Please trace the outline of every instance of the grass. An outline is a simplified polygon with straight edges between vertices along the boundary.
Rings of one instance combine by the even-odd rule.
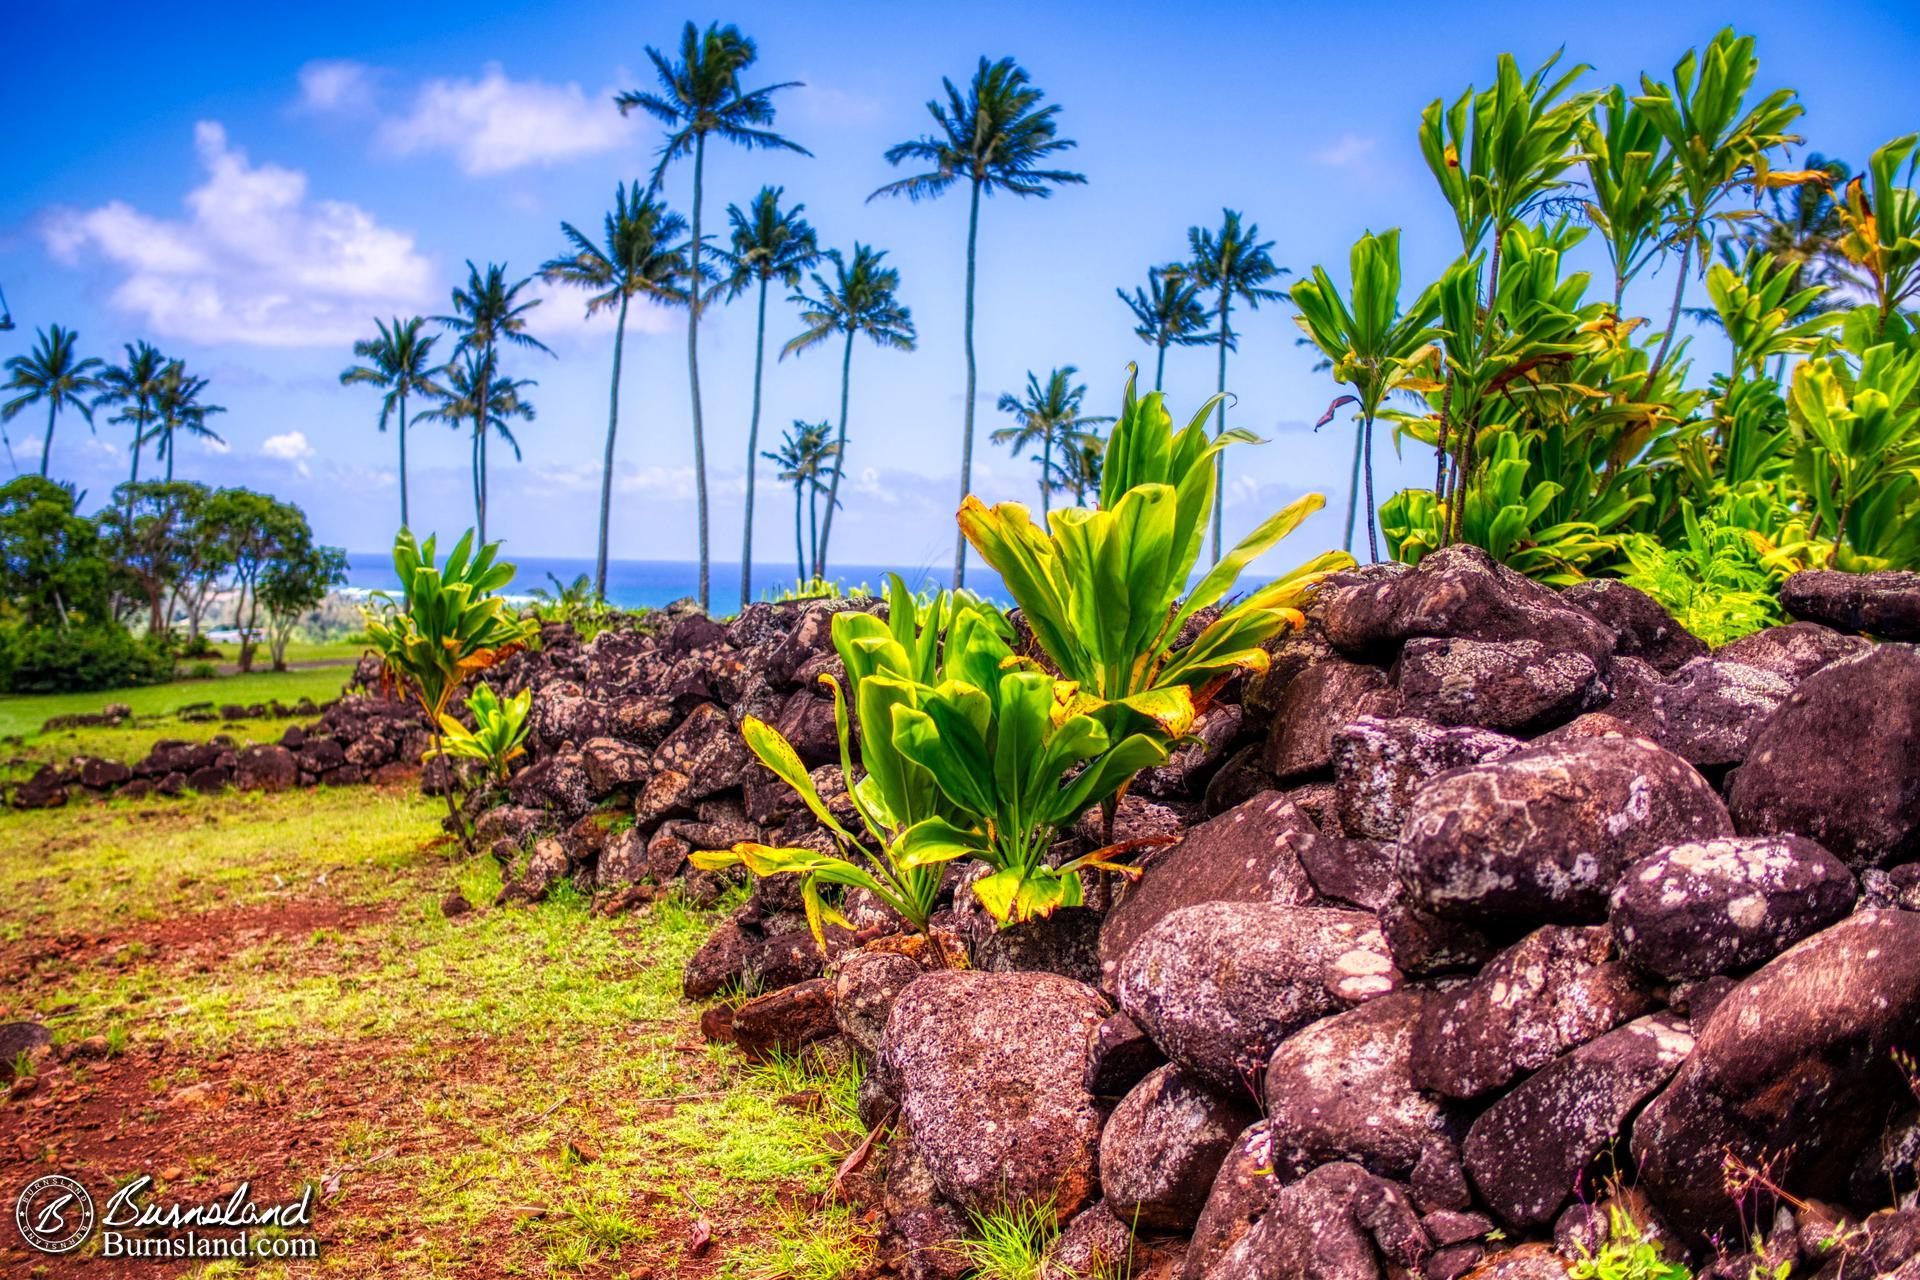
[[[1040,1275],[1047,1247],[1059,1232],[1058,1216],[1051,1201],[1010,1207],[972,1215],[972,1235],[958,1246],[978,1280],[1036,1280]]]
[[[326,1242],[318,1274],[418,1278],[467,1275],[690,1274],[831,1280],[857,1269],[871,1251],[864,1228],[846,1214],[816,1212],[837,1163],[857,1138],[854,1068],[825,1061],[780,1061],[757,1067],[697,1039],[696,1010],[679,997],[679,970],[717,918],[669,897],[638,917],[606,919],[569,888],[533,908],[490,908],[448,920],[439,903],[454,884],[474,903],[489,904],[501,881],[490,858],[454,864],[437,835],[435,805],[411,793],[352,788],[196,798],[150,806],[118,801],[0,817],[0,966],[21,976],[0,1001],[45,1015],[59,1043],[106,1037],[109,1069],[146,1072],[137,1111],[165,1117],[183,1092],[224,1080],[237,1099],[262,1098],[301,1119],[292,1137],[261,1135],[262,1150],[288,1151],[301,1178],[350,1171],[320,1210]],[[183,1164],[186,1178],[209,1184],[251,1170]],[[42,961],[34,955],[48,938],[82,938],[84,948]],[[695,1256],[688,1230],[698,1217],[711,1223],[715,1244]],[[340,1097],[381,1099],[376,1107],[345,1106]],[[247,1273],[270,1280],[284,1273],[266,1264]]]

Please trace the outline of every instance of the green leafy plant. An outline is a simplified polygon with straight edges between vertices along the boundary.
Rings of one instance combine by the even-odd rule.
[[[843,776],[855,778],[852,727],[857,718],[863,774],[847,792],[863,834],[843,824],[819,794],[798,754],[775,729],[750,716],[743,724],[744,741],[759,759],[794,790],[836,841],[840,854],[748,843],[693,855],[706,870],[741,864],[756,875],[797,874],[804,878],[803,901],[817,939],[828,922],[846,923],[821,897],[821,884],[866,888],[924,933],[949,861],[978,857],[994,869],[974,886],[975,896],[997,921],[1024,920],[1082,902],[1080,870],[1108,865],[1099,850],[1054,868],[1045,861],[1060,830],[1113,794],[1140,769],[1165,762],[1167,734],[1124,731],[1125,710],[1116,704],[1082,708],[1069,685],[1013,654],[1005,621],[991,605],[941,592],[922,606],[896,576],[888,583],[889,619],[851,610],[835,616],[832,635],[851,687],[822,677],[833,688]]]
[[[482,763],[490,776],[503,784],[507,779],[511,762],[525,753],[531,690],[526,690],[503,701],[489,685],[481,684],[466,700],[466,705],[474,720],[474,727],[469,729],[453,715],[443,715],[440,722],[441,740],[438,752],[443,755],[474,760]]]
[[[1325,504],[1322,495],[1308,494],[1269,518],[1218,561],[1191,591],[1187,591],[1218,489],[1213,458],[1228,445],[1258,440],[1239,428],[1209,438],[1204,425],[1212,399],[1176,434],[1159,392],[1137,399],[1131,372],[1119,418],[1106,444],[1098,509],[1066,508],[1051,512],[1047,532],[1034,524],[1025,505],[1010,502],[988,507],[969,494],[958,513],[962,532],[1006,584],[1045,655],[1088,705],[1115,703],[1178,736],[1220,683],[1239,670],[1262,670],[1268,664],[1263,642],[1303,621],[1298,606],[1325,574],[1353,564],[1346,553],[1327,552],[1226,606],[1190,641],[1180,644],[1181,631],[1198,613],[1224,600],[1245,568]]]
[[[1692,1273],[1683,1265],[1667,1258],[1659,1241],[1637,1223],[1616,1203],[1608,1208],[1607,1239],[1596,1249],[1588,1249],[1582,1244],[1575,1246],[1578,1256],[1571,1260],[1569,1271],[1572,1280],[1691,1280]]]
[[[498,592],[514,578],[514,565],[496,560],[499,543],[488,543],[473,551],[474,533],[469,529],[457,542],[442,567],[435,564],[436,537],[419,544],[410,530],[402,529],[395,539],[394,562],[403,593],[399,601],[379,592],[382,607],[364,610],[369,645],[383,661],[383,678],[400,686],[422,706],[434,738],[434,754],[444,749],[443,720],[454,696],[472,677],[527,645],[535,631],[532,623],[517,616]],[[465,844],[470,838],[458,820],[451,788],[447,790],[448,805]]]
[[[979,1280],[1037,1280],[1043,1269],[1047,1248],[1060,1232],[1059,1215],[1051,1201],[1013,1205],[971,1214],[972,1233],[952,1246]]]
[[[1839,564],[1843,543],[1851,535],[1855,550],[1869,549],[1882,538],[1901,537],[1910,514],[1902,500],[1920,474],[1920,350],[1903,351],[1889,342],[1866,349],[1856,372],[1839,358],[1810,359],[1796,370],[1789,402],[1792,419],[1807,432],[1808,441],[1796,457],[1796,472],[1832,536],[1830,563]],[[1863,515],[1874,516],[1876,528],[1870,530],[1851,523]]]
[[[1690,504],[1683,504],[1684,542],[1669,547],[1647,534],[1633,534],[1623,541],[1622,549],[1631,568],[1622,579],[1655,598],[1689,631],[1715,648],[1754,631],[1785,621],[1777,597],[1776,575],[1768,568],[1767,545],[1747,529],[1698,517]]]

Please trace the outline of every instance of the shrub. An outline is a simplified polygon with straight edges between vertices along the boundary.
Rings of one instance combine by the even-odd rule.
[[[109,622],[90,626],[58,627],[16,627],[0,632],[0,688],[12,693],[46,693],[102,690],[163,682],[173,675],[173,659],[161,639],[137,640],[123,628]]]
[[[525,753],[524,743],[528,732],[527,720],[531,697],[530,689],[502,701],[491,687],[483,684],[467,698],[466,705],[476,723],[471,731],[451,714],[441,716],[442,742],[437,754],[480,761],[495,780],[505,782],[512,761]]]
[[[194,663],[189,667],[186,673],[186,679],[211,679],[216,677],[218,673],[217,667],[212,663],[203,661]]]

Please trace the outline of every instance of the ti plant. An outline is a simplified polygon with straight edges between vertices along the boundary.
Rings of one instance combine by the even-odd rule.
[[[1181,632],[1200,612],[1223,601],[1245,567],[1325,504],[1322,495],[1308,494],[1270,517],[1219,560],[1191,592],[1187,591],[1217,491],[1214,457],[1230,444],[1258,441],[1242,429],[1208,437],[1204,423],[1215,402],[1210,399],[1177,434],[1158,391],[1139,400],[1130,375],[1120,415],[1106,445],[1098,509],[1068,508],[1052,511],[1047,532],[1034,524],[1025,505],[1010,502],[988,507],[969,495],[958,513],[962,530],[987,563],[999,573],[1048,659],[1075,688],[1079,706],[1115,704],[1178,735],[1221,683],[1238,670],[1264,670],[1270,660],[1262,645],[1281,631],[1303,624],[1298,605],[1328,573],[1353,565],[1350,554],[1327,552],[1224,607],[1190,642],[1180,643]]]
[[[498,543],[488,543],[473,551],[474,531],[463,534],[441,567],[435,565],[436,537],[419,544],[411,532],[402,528],[395,540],[394,561],[403,594],[398,602],[381,593],[384,608],[364,610],[369,643],[382,659],[385,678],[394,681],[417,700],[427,715],[436,753],[443,749],[443,721],[452,700],[469,679],[526,646],[535,630],[533,624],[517,616],[497,592],[514,578],[514,565],[497,561]],[[465,845],[469,840],[448,788],[449,809]]]
[[[1828,563],[1839,564],[1843,542],[1869,554],[1884,539],[1910,535],[1905,504],[1920,473],[1920,350],[1902,352],[1892,343],[1867,348],[1856,373],[1838,356],[1808,360],[1796,370],[1789,401],[1792,419],[1806,431],[1807,441],[1795,459],[1796,472],[1834,540]],[[1862,514],[1876,517],[1893,527],[1869,529],[1856,526]],[[1875,501],[1896,494],[1896,502]]]
[[[949,861],[977,857],[993,869],[972,891],[997,922],[1024,920],[1081,903],[1080,870],[1105,865],[1101,850],[1054,868],[1045,861],[1060,830],[1119,789],[1135,772],[1166,760],[1166,734],[1119,731],[1120,707],[1074,709],[1071,687],[1012,654],[1005,621],[992,606],[942,592],[922,607],[896,577],[889,582],[889,619],[851,610],[835,616],[832,635],[851,688],[832,679],[843,776],[854,778],[853,723],[857,718],[863,774],[848,792],[861,832],[843,823],[822,799],[796,751],[771,726],[749,716],[742,729],[749,749],[795,791],[833,838],[839,853],[750,843],[694,854],[695,864],[709,870],[740,864],[756,875],[800,874],[809,924],[823,947],[826,923],[847,923],[821,896],[822,884],[864,888],[925,934]]]
[[[1828,287],[1818,284],[1798,289],[1794,287],[1800,271],[1794,263],[1780,262],[1765,252],[1752,252],[1736,267],[1716,262],[1707,273],[1707,291],[1732,348],[1733,356],[1729,385],[1761,375],[1770,360],[1814,352],[1826,331],[1838,325],[1841,315],[1816,309]]]
[[[1293,285],[1291,296],[1300,313],[1296,322],[1332,364],[1333,378],[1354,388],[1354,393],[1334,399],[1317,425],[1324,425],[1343,404],[1357,404],[1359,420],[1344,548],[1351,553],[1360,479],[1364,471],[1369,558],[1378,561],[1372,457],[1373,426],[1383,399],[1408,380],[1415,365],[1423,360],[1441,334],[1432,324],[1439,311],[1437,286],[1430,285],[1416,297],[1408,311],[1400,311],[1401,266],[1398,229],[1377,236],[1368,232],[1353,247],[1350,257],[1351,300],[1342,294],[1321,266],[1314,267],[1310,277]]]
[[[505,783],[511,762],[525,753],[531,690],[525,690],[502,701],[490,686],[481,684],[465,701],[475,723],[471,730],[451,714],[441,716],[441,744],[437,751],[442,755],[479,761],[495,781]]]
[[[1837,209],[1845,232],[1838,246],[1840,254],[1863,274],[1873,294],[1874,338],[1881,339],[1900,310],[1920,299],[1920,194],[1913,189],[1920,166],[1920,135],[1909,134],[1883,145],[1871,155],[1868,174],[1854,177],[1847,186],[1845,202]]]

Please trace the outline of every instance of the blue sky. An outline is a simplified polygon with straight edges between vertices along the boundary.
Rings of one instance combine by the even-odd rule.
[[[1763,84],[1801,90],[1809,147],[1859,163],[1878,142],[1920,127],[1920,17],[1911,4],[1619,4],[1576,26],[1561,5],[1231,4],[739,5],[721,14],[645,4],[322,6],[41,4],[11,15],[0,117],[15,122],[0,197],[0,278],[20,327],[0,337],[0,357],[25,349],[37,324],[77,326],[86,352],[111,356],[142,336],[211,377],[227,449],[182,448],[182,476],[263,488],[304,504],[323,539],[358,551],[383,548],[397,519],[393,435],[376,432],[377,395],[336,382],[373,313],[442,311],[465,258],[504,260],[524,274],[560,249],[559,221],[596,225],[617,181],[649,172],[659,127],[613,111],[612,92],[652,84],[643,48],[672,45],[684,19],[736,21],[761,44],[752,83],[805,81],[780,99],[779,127],[815,158],[719,151],[709,157],[705,218],[713,226],[766,182],[786,186],[830,246],[866,242],[888,250],[921,335],[918,352],[855,351],[846,507],[836,524],[835,557],[847,563],[938,564],[950,556],[963,370],[960,337],[966,200],[865,202],[891,176],[884,147],[921,131],[941,75],[965,76],[981,53],[1016,55],[1062,109],[1061,131],[1081,144],[1065,161],[1090,179],[1045,201],[994,199],[982,213],[979,342],[981,432],[995,427],[994,396],[1059,363],[1079,366],[1094,410],[1111,413],[1128,359],[1148,360],[1114,291],[1184,250],[1186,228],[1241,208],[1296,273],[1323,261],[1342,279],[1347,248],[1364,228],[1403,227],[1410,285],[1438,273],[1458,244],[1414,141],[1421,106],[1489,78],[1496,53],[1510,49],[1530,65],[1564,43],[1597,85],[1667,68],[1729,16],[1758,37]],[[612,334],[563,292],[538,308],[533,326],[559,356],[516,355],[512,372],[539,380],[523,464],[495,451],[490,526],[523,555],[591,554]],[[1285,556],[1337,540],[1351,435],[1309,425],[1331,397],[1282,304],[1241,319],[1242,351],[1230,360],[1231,419],[1270,438],[1231,456],[1229,534],[1309,488],[1332,499]],[[637,314],[629,334],[614,524],[615,556],[687,558],[695,551],[683,318]],[[717,556],[738,556],[753,335],[750,303],[708,313],[701,342]],[[466,447],[447,427],[424,423],[409,436],[415,526],[456,530],[471,521]],[[794,418],[833,416],[839,363],[824,351],[768,366],[763,448]],[[97,437],[70,419],[55,442],[55,471],[101,500],[127,469],[124,434],[102,418]],[[1034,468],[981,441],[974,485],[984,498],[1032,498]],[[791,501],[763,468],[757,560],[790,562]],[[1213,390],[1211,350],[1170,352],[1167,388],[1177,414]],[[1397,465],[1382,443],[1384,488],[1431,473],[1424,455]],[[1652,311],[1671,285],[1655,277],[1629,296],[1630,310]],[[793,310],[770,303],[770,347],[798,330]],[[10,427],[17,453],[37,452],[39,426],[23,416]],[[685,209],[691,170],[670,173],[666,197]]]

